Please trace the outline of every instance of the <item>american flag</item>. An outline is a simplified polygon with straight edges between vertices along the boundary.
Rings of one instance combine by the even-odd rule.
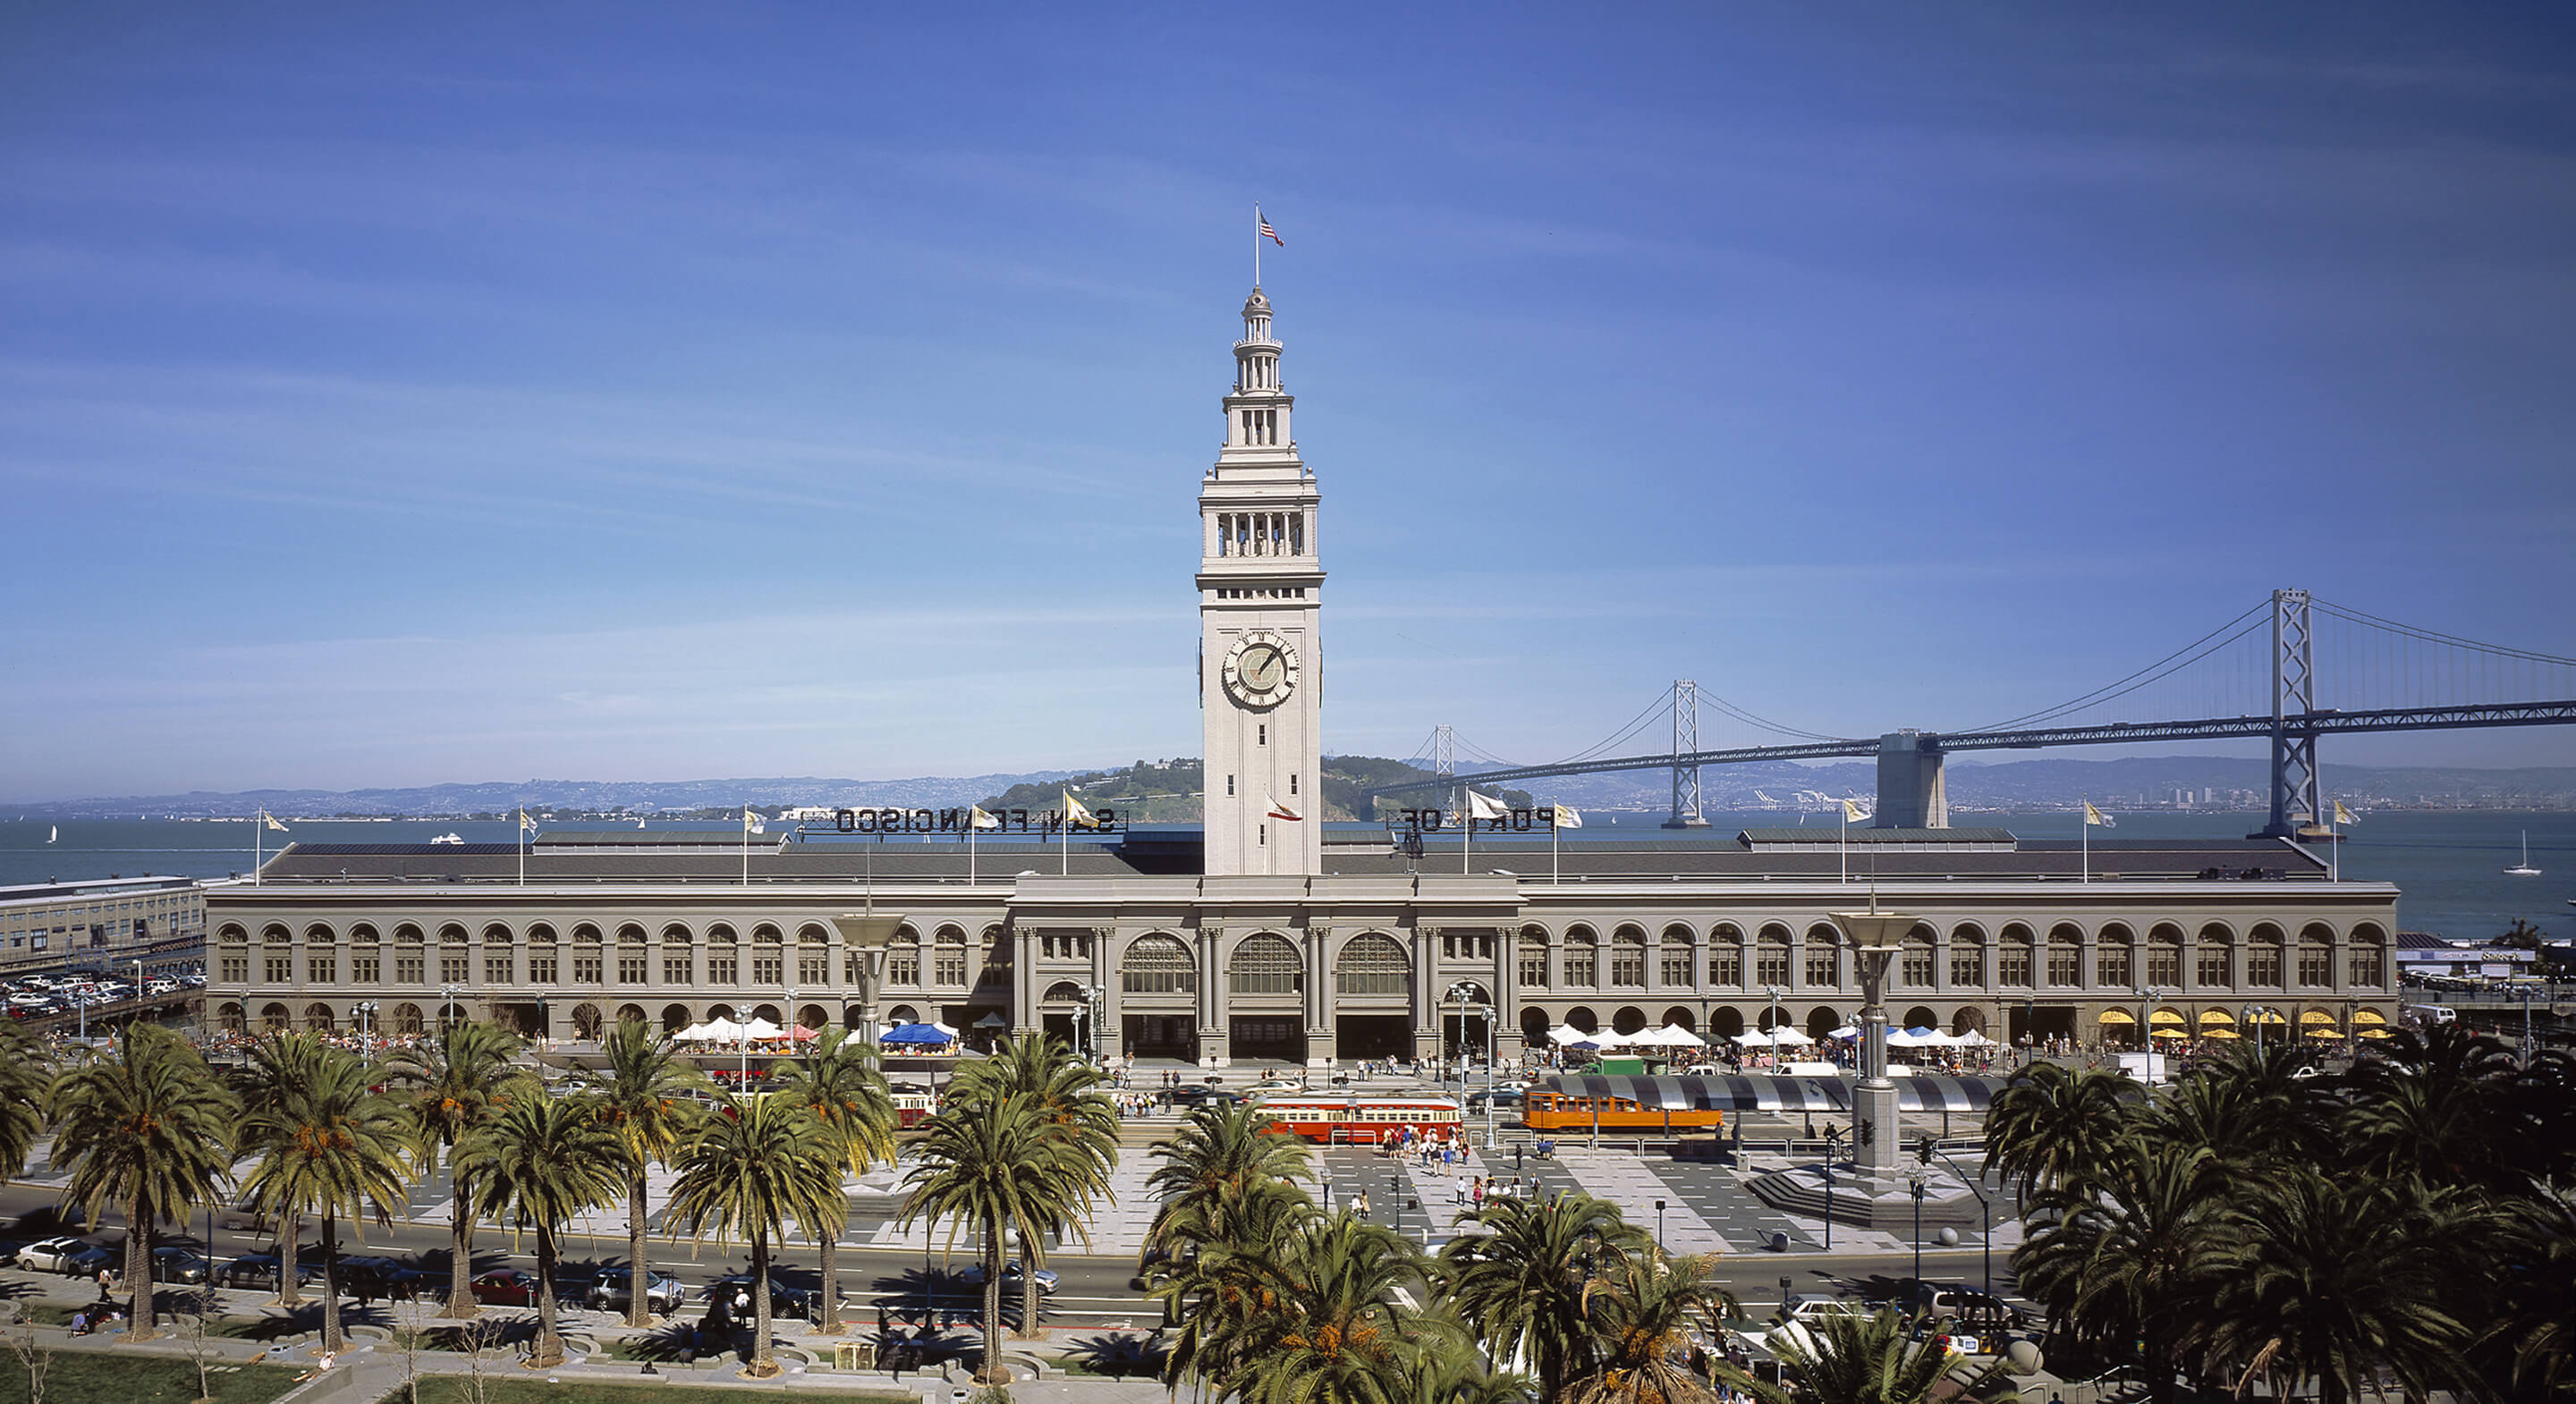
[[[1258,234],[1270,238],[1274,243],[1284,248],[1284,243],[1270,223],[1263,217],[1257,216]]]

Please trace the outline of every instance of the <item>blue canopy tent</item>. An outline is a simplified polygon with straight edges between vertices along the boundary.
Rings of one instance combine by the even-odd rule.
[[[955,1036],[932,1024],[916,1023],[899,1026],[880,1035],[880,1043],[913,1046],[945,1045],[954,1041]]]

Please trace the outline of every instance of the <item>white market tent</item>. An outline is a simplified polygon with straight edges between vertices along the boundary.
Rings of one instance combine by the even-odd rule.
[[[1756,1030],[1733,1036],[1738,1044],[1750,1047],[1785,1047],[1810,1045],[1813,1040],[1793,1029],[1785,1027],[1769,1032]]]
[[[1689,1030],[1676,1025],[1671,1025],[1658,1029],[1643,1030],[1629,1039],[1631,1043],[1668,1047],[1705,1047],[1705,1042]]]
[[[738,1037],[747,1041],[779,1040],[787,1037],[787,1031],[769,1020],[755,1016],[749,1023],[739,1027]]]
[[[1551,1042],[1559,1046],[1568,1046],[1578,1042],[1598,1042],[1596,1035],[1567,1024],[1551,1030],[1548,1036]]]
[[[705,1023],[693,1025],[672,1036],[676,1041],[697,1042],[734,1042],[742,1037],[743,1026],[725,1017],[720,1016]]]

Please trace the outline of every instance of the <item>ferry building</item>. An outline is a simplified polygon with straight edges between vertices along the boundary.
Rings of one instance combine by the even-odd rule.
[[[2138,1045],[2144,1032],[2379,1037],[2395,1019],[2394,886],[2329,879],[2325,864],[2289,840],[2142,842],[2032,842],[1994,828],[1851,829],[1766,830],[1562,844],[1558,862],[1543,830],[1407,839],[1383,826],[1320,821],[1325,577],[1317,480],[1298,453],[1269,302],[1257,287],[1244,305],[1222,448],[1199,485],[1204,824],[1053,834],[886,834],[939,821],[860,815],[856,834],[553,830],[520,845],[289,845],[250,880],[208,887],[209,1012],[217,1024],[408,1033],[445,1018],[492,1018],[547,1038],[593,1038],[610,1019],[680,1028],[719,1015],[858,1027],[868,1014],[995,1034],[1043,1027],[1110,1055],[1307,1062],[1420,1056],[1493,1038],[1507,1056],[1558,1024],[1622,1030],[1677,1024],[1713,1038],[1781,1023],[1815,1035],[1851,1022],[1860,1008],[1855,963],[1828,914],[1876,902],[1921,917],[1890,968],[1889,1016],[1896,1024]]]

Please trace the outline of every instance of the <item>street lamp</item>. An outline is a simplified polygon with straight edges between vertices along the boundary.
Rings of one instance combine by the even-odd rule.
[[[1087,1061],[1097,1062],[1095,1009],[1105,991],[1100,986],[1086,983],[1078,989],[1083,1001],[1077,1010],[1077,1041]]]
[[[2152,1019],[2154,1006],[2169,993],[2160,987],[2144,986],[2132,991],[2141,1000],[2140,1023],[2145,1059],[2142,1069],[2147,1101],[2151,1107],[2156,1076],[2157,1058],[2153,1041],[2154,1033]]]
[[[1658,1261],[1660,1262],[1664,1249],[1666,1200],[1660,1198],[1655,1200],[1656,1220],[1656,1244]]]
[[[830,919],[844,940],[845,948],[859,956],[860,998],[863,1023],[871,1050],[876,1049],[879,1030],[876,1011],[887,948],[904,919],[900,916],[878,916],[873,913],[871,890],[867,911],[860,914],[841,914]]]
[[[1826,1212],[1824,1228],[1824,1248],[1829,1252],[1832,1247],[1832,1231],[1834,1215],[1834,1163],[1840,1137],[1840,1128],[1829,1124],[1825,1132],[1826,1152],[1822,1166],[1826,1192]]]
[[[1467,1094],[1466,1081],[1466,1061],[1463,1055],[1464,1024],[1468,1002],[1478,991],[1471,982],[1461,981],[1452,985],[1443,995],[1443,1005],[1455,1000],[1460,1007],[1457,1038],[1449,1044],[1449,1053],[1457,1060],[1461,1081],[1460,1094],[1462,1105]]]
[[[452,1025],[455,1021],[455,997],[460,987],[452,983],[441,985],[443,1000],[443,1023]]]
[[[1779,1065],[1778,1053],[1779,1041],[1779,1003],[1786,990],[1777,984],[1763,986],[1770,999],[1770,1020],[1766,1035],[1766,1045],[1770,1052],[1770,1065],[1775,1071]]]
[[[1985,1288],[1986,1295],[1993,1296],[1991,1248],[1991,1205],[1977,1180],[1971,1179],[1948,1153],[1939,1150],[1927,1136],[1921,1147],[1928,1154],[1937,1155],[1976,1196],[1981,1208]]]
[[[364,1016],[362,1022],[362,1035],[372,1039],[376,1029],[376,1015],[380,1006],[372,999],[359,1002],[352,1007],[352,1012]]]
[[[1922,1205],[1927,1193],[1926,1174],[1922,1166],[1917,1166],[1907,1171],[1914,1205],[1913,1279],[1918,1285],[1923,1281],[1921,1267],[1922,1239]]]

